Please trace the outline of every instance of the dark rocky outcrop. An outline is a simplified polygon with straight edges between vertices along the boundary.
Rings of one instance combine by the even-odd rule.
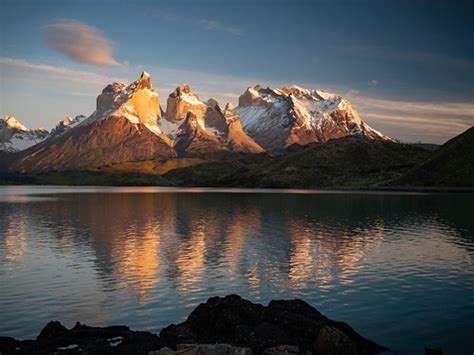
[[[268,355],[285,354],[370,354],[389,350],[361,336],[346,323],[330,320],[305,302],[301,300],[283,300],[270,302],[268,306],[253,303],[236,295],[230,295],[225,297],[215,297],[198,306],[183,323],[169,326],[161,331],[159,336],[145,332],[132,331],[126,326],[117,326],[101,328],[84,326],[78,323],[69,331],[58,322],[50,322],[41,332],[36,340],[19,341],[12,338],[0,337],[0,354],[50,354],[54,353],[83,354],[231,354],[237,355],[264,354]]]
[[[12,338],[4,337],[0,337],[0,352],[2,355],[9,354],[36,354],[40,355],[53,354],[134,354],[146,354],[151,351],[162,348],[164,345],[158,336],[149,332],[131,331],[128,327],[122,326],[114,326],[101,328],[97,327],[91,327],[77,323],[72,329],[68,330],[56,321],[51,321],[47,325],[41,332],[36,340],[19,341]]]
[[[200,305],[191,313],[186,321],[178,325],[172,325],[162,330],[159,337],[171,347],[175,347],[180,343],[224,343],[244,347],[249,347],[256,353],[262,353],[265,349],[285,344],[298,346],[300,350],[314,352],[318,349],[315,345],[321,330],[331,327],[335,331],[327,336],[323,333],[323,339],[326,343],[328,339],[342,340],[340,344],[334,345],[333,349],[341,348],[354,350],[353,354],[362,354],[379,352],[387,349],[362,337],[345,323],[330,320],[305,302],[301,300],[289,300],[273,301],[266,307],[243,299],[236,295],[231,295],[223,298],[215,297]]]

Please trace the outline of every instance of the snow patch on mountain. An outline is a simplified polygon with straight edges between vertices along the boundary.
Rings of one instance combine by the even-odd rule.
[[[159,101],[159,97],[151,83],[151,77],[147,72],[143,72],[140,78],[129,85],[120,82],[116,82],[108,85],[97,98],[97,109],[90,117],[83,121],[80,125],[89,125],[98,121],[115,117],[124,117],[135,125],[135,129],[139,130],[141,124],[156,135],[161,135],[161,131],[157,124],[157,120],[162,117],[162,112]]]
[[[86,116],[82,115],[78,115],[73,118],[74,117],[67,117],[63,120],[59,122],[51,132],[51,136],[57,136],[61,134],[62,134],[68,130],[73,128],[80,124],[80,123],[86,119]]]
[[[277,89],[263,88],[258,85],[249,88],[239,97],[239,106],[233,110],[240,116],[244,131],[266,149],[275,150],[283,149],[293,144],[304,145],[313,142],[325,142],[330,139],[343,137],[349,135],[360,136],[375,140],[393,140],[363,122],[348,100],[339,95],[321,90],[307,89],[294,85]]]
[[[0,151],[4,151],[12,153],[22,151],[27,149],[45,140],[49,136],[49,132],[43,128],[31,129],[28,128],[22,124],[13,116],[7,116],[3,119],[0,119]]]

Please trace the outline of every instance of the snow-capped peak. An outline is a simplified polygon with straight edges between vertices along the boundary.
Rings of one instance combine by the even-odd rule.
[[[31,129],[28,128],[22,124],[13,116],[7,116],[3,119],[0,119],[0,151],[15,152],[24,150],[44,140],[49,136],[49,132],[43,128]]]
[[[141,75],[139,79],[128,85],[120,82],[115,82],[107,86],[97,98],[97,110],[87,119],[78,125],[87,125],[97,121],[115,117],[124,117],[135,125],[143,124],[154,133],[159,135],[160,131],[157,125],[157,119],[161,117],[162,111],[159,102],[159,98],[153,87],[150,74],[144,71]]]
[[[31,130],[25,126],[18,121],[14,116],[6,116],[3,120],[7,125],[7,126],[11,128],[19,131],[23,131],[27,132]]]
[[[198,95],[195,94],[190,88],[188,84],[182,84],[175,90],[177,97],[178,97],[187,102],[196,105],[203,104]]]
[[[188,84],[182,84],[175,89],[169,96],[167,100],[167,108],[165,116],[165,119],[171,122],[174,122],[182,120],[186,117],[188,111],[193,112],[198,118],[202,118],[207,109],[208,105],[200,100],[200,99],[191,89]]]
[[[296,143],[302,145],[314,142],[324,142],[330,139],[352,135],[365,137],[370,139],[391,140],[390,138],[373,129],[363,122],[348,100],[339,95],[322,90],[308,89],[295,85],[274,89],[268,88],[264,89],[259,85],[247,89],[239,98],[239,106],[234,110],[240,117],[244,131],[265,148],[271,150],[279,150]]]
[[[63,133],[68,130],[78,125],[87,118],[83,115],[78,115],[73,118],[74,117],[67,117],[59,122],[51,132],[51,136],[56,136]]]

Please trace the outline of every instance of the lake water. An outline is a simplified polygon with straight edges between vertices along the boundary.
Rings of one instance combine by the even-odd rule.
[[[212,296],[236,293],[257,302],[266,303],[272,299],[302,298],[332,319],[346,321],[364,336],[393,349],[393,353],[423,353],[424,346],[442,346],[446,354],[471,354],[474,347],[474,194],[358,193],[338,192],[223,190],[152,188],[0,187],[0,335],[27,338],[35,337],[48,320],[57,319],[70,328],[77,321],[90,325],[124,324],[136,329],[158,332],[165,325],[182,321],[196,305]]]

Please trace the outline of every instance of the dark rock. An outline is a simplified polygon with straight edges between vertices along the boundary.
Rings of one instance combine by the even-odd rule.
[[[41,331],[37,338],[38,341],[43,341],[41,342],[49,341],[53,339],[61,336],[65,334],[68,330],[58,321],[50,321]]]
[[[176,352],[168,347],[164,347],[158,350],[152,351],[151,351],[147,354],[150,355],[172,355]]]
[[[273,301],[267,306],[255,304],[236,295],[224,297],[215,297],[200,305],[191,313],[186,321],[177,325],[171,325],[162,330],[159,336],[147,332],[133,331],[125,326],[91,327],[78,323],[69,330],[56,321],[51,322],[41,331],[36,340],[19,341],[12,338],[0,337],[0,354],[90,354],[168,354],[175,353],[191,355],[197,354],[238,355],[263,354],[268,355],[291,354],[369,354],[388,350],[364,338],[345,323],[330,320],[302,300],[280,301]]]
[[[252,355],[252,351],[250,348],[246,348],[233,346],[226,344],[183,344],[178,347],[178,351],[175,353],[179,353],[181,355]]]
[[[186,321],[178,325],[173,325],[161,331],[160,337],[166,345],[174,348],[186,338],[194,339],[198,343],[224,343],[244,347],[250,347],[254,353],[260,354],[266,349],[286,344],[290,344],[299,347],[300,351],[313,351],[315,342],[322,328],[329,326],[348,339],[348,343],[354,344],[354,354],[361,354],[381,352],[387,349],[372,342],[362,337],[348,325],[342,322],[331,321],[315,309],[302,300],[280,301],[273,301],[266,307],[243,299],[236,295],[230,295],[222,298],[218,297],[211,298],[205,303],[201,304],[191,313]]]
[[[363,337],[359,334],[351,327],[347,323],[331,320],[328,319],[328,325],[335,328],[339,329],[351,339],[355,341],[360,353],[364,353],[364,351],[371,353],[377,353],[389,350],[389,349],[373,342],[370,340]]]
[[[440,347],[436,348],[425,348],[425,351],[426,355],[443,355],[443,353],[442,348],[438,348]]]
[[[319,332],[318,336],[315,343],[314,348],[315,353],[319,354],[334,355],[355,355],[360,354],[354,341],[349,338],[345,333],[338,329],[328,326],[324,326]]]
[[[172,348],[176,349],[177,345],[186,343],[189,344],[193,343],[197,343],[198,339],[196,333],[188,327],[183,325],[177,325],[173,324],[163,329],[160,333],[160,338],[163,342],[163,343]]]
[[[15,339],[10,337],[0,337],[0,354],[7,354],[9,351],[13,351],[20,347],[21,343],[21,341]]]
[[[287,345],[281,345],[279,346],[265,349],[263,352],[263,355],[296,355],[300,354],[300,350],[297,346]]]

